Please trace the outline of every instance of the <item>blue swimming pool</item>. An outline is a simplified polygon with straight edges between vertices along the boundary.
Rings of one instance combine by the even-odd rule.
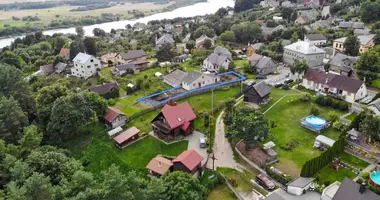
[[[379,187],[380,187],[380,171],[375,171],[371,173],[370,176],[371,181],[375,184],[372,185]]]
[[[303,126],[305,126],[310,129],[317,131],[322,131],[320,130],[324,129],[328,127],[328,124],[326,120],[320,117],[312,115],[305,117],[301,122]]]

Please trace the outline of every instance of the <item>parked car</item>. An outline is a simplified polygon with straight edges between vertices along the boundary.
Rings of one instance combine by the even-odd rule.
[[[206,148],[207,146],[206,142],[206,138],[200,138],[200,148]]]
[[[276,88],[279,88],[283,86],[285,84],[281,83],[277,83],[273,86]]]
[[[275,188],[275,184],[266,176],[262,174],[260,174],[256,176],[256,182],[267,190],[273,190]]]
[[[286,84],[292,83],[294,80],[290,79],[287,79],[283,82]]]
[[[262,75],[258,75],[257,74],[256,79],[266,79],[266,76]]]

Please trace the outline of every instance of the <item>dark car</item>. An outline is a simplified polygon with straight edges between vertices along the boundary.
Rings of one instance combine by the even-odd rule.
[[[275,188],[275,184],[266,176],[262,174],[260,174],[256,176],[256,182],[267,190],[273,190]]]
[[[261,75],[257,75],[256,78],[257,79],[266,79],[266,76]]]
[[[273,86],[276,88],[279,88],[283,86],[285,84],[281,83],[277,83]]]
[[[286,84],[292,83],[294,80],[290,79],[287,79],[283,82]]]

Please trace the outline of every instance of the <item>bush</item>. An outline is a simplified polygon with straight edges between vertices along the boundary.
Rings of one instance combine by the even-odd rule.
[[[328,113],[329,117],[329,121],[331,121],[333,123],[338,120],[339,120],[339,118],[338,114],[334,111],[331,111]]]
[[[331,106],[333,101],[331,98],[326,96],[326,97],[323,98],[323,102],[324,106]]]
[[[333,128],[339,131],[342,131],[344,128],[345,127],[343,123],[339,121],[337,121],[333,123]]]
[[[369,179],[370,174],[368,173],[370,172],[364,172],[362,175],[363,178],[365,179]]]
[[[339,104],[339,109],[342,111],[347,111],[349,107],[348,105],[349,104],[343,101],[342,100]]]
[[[359,178],[356,182],[357,183],[362,184],[363,182],[363,180]]]
[[[314,105],[313,104],[310,110],[310,114],[313,115],[317,116],[319,113],[319,109]]]
[[[340,103],[339,101],[333,101],[331,107],[337,109],[339,109]]]
[[[278,174],[271,170],[269,166],[268,165],[265,169],[269,176],[273,179],[281,183],[281,184],[285,185],[291,181],[292,179],[291,177],[285,174]]]
[[[301,101],[305,102],[309,102],[311,100],[311,96],[309,94],[305,94],[301,96],[300,99]]]
[[[315,100],[316,103],[320,105],[322,105],[322,102],[324,97],[322,96],[317,96],[317,98]]]
[[[283,90],[289,90],[290,88],[288,84],[284,84],[282,87]]]

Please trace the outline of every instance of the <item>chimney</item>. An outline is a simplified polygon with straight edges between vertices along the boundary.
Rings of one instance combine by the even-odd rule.
[[[366,184],[364,182],[360,185],[359,190],[359,191],[362,195],[365,191],[366,189]]]

